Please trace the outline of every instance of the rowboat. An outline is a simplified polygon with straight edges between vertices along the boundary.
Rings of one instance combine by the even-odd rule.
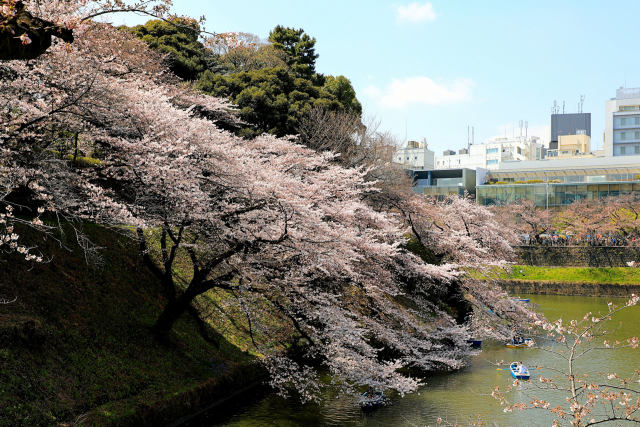
[[[519,342],[517,343],[513,341],[506,343],[506,347],[509,348],[515,348],[513,349],[532,347],[534,344],[534,340],[531,338],[524,338],[523,342]]]
[[[525,298],[513,297],[513,300],[517,302],[530,303],[530,299],[529,298]]]
[[[359,400],[359,404],[362,410],[368,410],[383,406],[386,404],[386,399],[382,391],[369,391],[362,393]]]
[[[524,373],[520,373],[519,370],[520,365],[516,362],[512,362],[510,365],[510,371],[513,378],[523,380],[529,380],[530,378],[530,374],[527,368],[525,366]]]

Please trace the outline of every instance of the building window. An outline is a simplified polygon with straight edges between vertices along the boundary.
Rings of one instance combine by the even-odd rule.
[[[486,150],[486,154],[492,154],[500,152],[498,148],[489,148]]]
[[[640,139],[640,131],[635,131],[634,134],[634,138],[636,139]]]
[[[627,132],[620,132],[620,140],[626,140],[627,138]]]
[[[640,146],[636,145],[634,148],[635,155],[636,154],[640,154]]]
[[[419,158],[416,156],[415,155],[414,160],[417,160]]]
[[[623,126],[627,125],[627,119],[628,118],[624,117],[620,119],[620,124]]]
[[[498,160],[497,159],[493,159],[491,160],[487,160],[487,165],[491,165],[498,164]]]
[[[620,146],[620,154],[622,155],[626,154],[626,147],[622,146],[621,148]]]
[[[398,161],[401,161],[403,159],[400,157],[398,157]]]
[[[410,159],[408,155],[406,159],[408,161]]]

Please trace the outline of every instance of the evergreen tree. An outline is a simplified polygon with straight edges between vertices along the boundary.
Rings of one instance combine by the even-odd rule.
[[[316,39],[304,33],[304,29],[295,29],[278,25],[271,32],[268,39],[276,49],[281,50],[287,55],[287,64],[296,75],[307,78],[311,78],[315,73],[315,62],[318,56],[315,52],[315,45]]]
[[[188,18],[176,18],[169,22],[158,20],[150,20],[146,24],[136,26],[132,28],[126,28],[148,44],[153,49],[168,54],[169,68],[178,76],[186,80],[195,80],[210,64],[212,56],[199,40],[200,28],[195,20]]]

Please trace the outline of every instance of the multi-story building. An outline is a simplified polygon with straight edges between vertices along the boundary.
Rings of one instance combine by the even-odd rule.
[[[584,134],[591,137],[591,113],[570,113],[566,114],[551,114],[551,134],[549,146],[549,149],[554,150],[558,148],[560,137],[564,135],[573,135]]]
[[[560,135],[558,138],[557,149],[551,149],[547,150],[546,157],[553,158],[591,157],[595,155],[591,153],[590,144],[590,137],[581,131],[579,130],[581,133],[574,135]]]
[[[481,143],[477,145],[470,145],[469,148],[461,149],[457,153],[452,150],[445,150],[441,156],[435,156],[435,169],[458,169],[465,168],[472,169],[485,167],[486,157],[484,147]]]
[[[606,102],[605,117],[605,130],[603,147],[605,156],[617,156],[640,155],[640,88],[621,88],[616,91],[616,97]]]
[[[408,141],[407,146],[396,151],[393,157],[393,162],[403,165],[406,169],[419,170],[427,170],[434,169],[434,152],[428,149],[426,140],[423,138],[422,142],[414,141]]]
[[[435,156],[435,169],[484,168],[492,170],[498,169],[500,164],[504,161],[521,160],[534,160],[543,158],[543,147],[538,137],[529,137],[519,136],[517,137],[499,137],[491,139],[484,143],[471,145],[468,149],[461,149],[457,155],[450,150],[446,150],[442,156]]]

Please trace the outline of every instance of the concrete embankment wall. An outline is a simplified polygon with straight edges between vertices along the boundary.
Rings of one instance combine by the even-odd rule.
[[[588,267],[626,267],[628,262],[633,261],[640,262],[640,248],[634,247],[580,246],[519,246],[515,248],[519,258],[518,262],[525,265],[544,266],[565,266]]]
[[[627,285],[611,284],[576,283],[540,281],[514,280],[504,280],[499,283],[510,295],[531,294],[556,295],[591,296],[612,296],[627,297],[631,294],[640,294],[640,284]]]

